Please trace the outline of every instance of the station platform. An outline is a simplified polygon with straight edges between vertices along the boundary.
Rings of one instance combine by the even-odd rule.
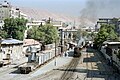
[[[63,66],[67,65],[73,58],[72,54],[73,56],[73,50],[69,50],[71,51],[66,51],[65,53],[64,52],[62,56],[59,56],[55,58],[51,61],[45,65],[41,67],[35,71],[31,73],[30,74],[30,79],[38,76],[46,73],[54,69],[56,69]],[[67,53],[66,57],[65,54],[66,53]]]

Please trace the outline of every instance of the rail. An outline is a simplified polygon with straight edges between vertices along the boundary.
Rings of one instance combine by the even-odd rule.
[[[70,63],[61,77],[60,80],[67,80],[71,79],[73,74],[76,69],[75,68],[77,67],[80,57],[76,58],[73,58]]]
[[[102,56],[100,56],[100,54],[98,54],[99,52],[96,50],[92,49],[94,55],[96,55],[96,57],[93,58],[97,58],[99,62],[100,61],[102,64],[101,65],[104,68],[104,70],[100,70],[100,71],[98,71],[99,74],[98,75],[105,75],[107,80],[109,80],[113,72],[115,71],[108,71],[108,67],[106,66],[105,59],[104,60]],[[86,62],[87,75],[84,77],[84,80],[87,80],[87,78],[90,78],[90,80],[93,80],[94,72],[93,72],[89,70],[89,66],[92,71],[95,68],[93,67],[93,62],[91,62],[89,61],[89,59],[88,59],[88,62]],[[91,54],[89,52],[86,53],[86,58],[89,58],[89,56],[91,56]],[[88,77],[89,75],[90,77]],[[90,62],[88,63],[88,62]]]

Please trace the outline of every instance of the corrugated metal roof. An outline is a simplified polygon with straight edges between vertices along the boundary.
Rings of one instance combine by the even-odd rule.
[[[2,40],[1,44],[17,44],[22,43],[24,42],[19,40],[13,39],[4,39],[6,40]]]

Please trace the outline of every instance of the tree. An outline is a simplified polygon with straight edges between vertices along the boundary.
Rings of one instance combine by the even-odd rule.
[[[11,37],[15,39],[23,40],[24,36],[24,32],[26,28],[26,26],[27,20],[23,18],[14,18],[16,19],[12,18],[6,18],[4,21],[4,25],[2,29],[3,31],[7,33],[7,36],[6,37],[10,38]]]
[[[105,28],[103,28],[103,29],[99,31],[94,41],[96,45],[100,46],[103,42],[107,40],[107,36],[110,34],[107,33]]]
[[[97,34],[94,40],[94,43],[99,46],[105,41],[110,40],[108,41],[113,41],[118,40],[118,37],[116,32],[115,31],[115,26],[114,25],[106,24],[102,24],[100,30]]]
[[[5,31],[1,30],[0,31],[0,36],[3,38],[7,38],[7,33]]]
[[[35,25],[33,29],[32,27],[29,31],[28,29],[27,35],[28,33],[27,38],[32,38],[36,40],[43,41],[46,43],[44,44],[49,44],[55,42],[55,41],[58,37],[58,32],[56,28],[50,24],[47,24],[39,27],[35,27]]]

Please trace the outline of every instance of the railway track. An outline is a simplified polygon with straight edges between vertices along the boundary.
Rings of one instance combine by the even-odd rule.
[[[76,69],[76,65],[77,66],[80,59],[80,57],[78,58],[73,58],[70,63],[60,68],[53,70],[55,71],[51,71],[48,73],[44,75],[46,76],[43,76],[39,78],[39,77],[35,79],[37,80],[41,80],[46,78],[46,77],[51,79],[51,77],[49,76],[56,74],[61,72],[59,71],[63,71],[65,72],[60,74],[63,75],[58,78],[53,79],[56,80],[70,80],[71,79],[73,74]],[[34,80],[33,78],[32,80]]]
[[[72,75],[74,74],[74,70],[75,71],[77,66],[80,59],[80,57],[76,58],[73,58],[68,66],[65,70],[65,71],[59,80],[68,80],[72,79]]]
[[[90,80],[93,80],[94,76],[101,75],[101,73],[107,71],[108,69],[107,68],[109,67],[106,67],[105,61],[106,60],[102,58],[104,57],[101,57],[101,55],[97,53],[99,52],[93,49],[92,50],[92,55],[91,52],[87,51],[89,52],[86,52],[86,57],[88,60],[86,63],[87,74],[86,75],[84,79],[85,80],[87,80],[88,77]],[[94,68],[95,70],[94,66],[94,62],[92,62],[96,60],[100,62],[102,63],[100,64],[102,68],[102,69],[98,70],[97,69],[95,73],[94,70],[95,72]],[[96,57],[90,58],[90,57],[94,55]],[[96,72],[98,73],[100,74],[96,74]],[[96,63],[97,63],[97,62],[96,61]],[[109,77],[109,76],[108,75],[108,77]],[[107,78],[107,80],[108,80],[108,79]]]
[[[62,67],[58,69],[55,69],[55,70],[51,72],[50,70],[50,72],[46,74],[41,77],[35,78],[30,80],[45,80],[43,79],[47,80],[51,79],[52,80],[96,80],[94,79],[98,77],[98,79],[100,75],[101,76],[105,78],[105,80],[118,80],[116,79],[110,78],[114,75],[111,75],[113,72],[109,70],[108,66],[106,65],[105,60],[99,53],[99,52],[93,49],[92,52],[93,53],[88,52],[85,54],[85,58],[89,58],[88,59],[86,62],[86,69],[87,71],[85,77],[82,77],[85,79],[81,79],[81,78],[78,74],[77,79],[74,75],[75,70],[76,72],[76,68],[79,62],[80,58],[81,57],[77,58],[73,58],[70,63],[65,66]],[[100,69],[96,70],[97,68],[94,67],[96,63],[100,67],[96,66]],[[54,74],[58,75],[56,78],[55,76],[54,78]],[[19,77],[16,79],[20,79],[20,77]],[[97,71],[97,75],[96,73]],[[53,77],[51,77],[52,75]]]
[[[103,77],[107,80],[112,80],[110,78],[114,75],[111,75],[115,72],[109,68],[106,64],[106,62],[104,58],[100,55],[98,51],[93,49],[94,50],[92,50],[95,57],[90,59],[92,60],[90,61],[89,62],[89,57],[92,56],[91,53],[87,52],[86,54],[86,58],[88,58],[88,61],[86,63],[87,74],[84,78],[84,80],[87,80],[89,78],[91,80],[95,79],[94,78],[94,76],[105,76]],[[94,59],[98,61],[99,63],[100,61],[100,66],[99,67],[100,69],[95,72],[99,73],[97,74],[94,72],[93,72],[95,68],[94,67],[94,62],[91,62],[95,60]],[[101,65],[101,69],[100,67]],[[96,63],[97,63],[97,62],[96,61]],[[111,71],[110,72],[110,70],[111,70]]]
[[[63,75],[58,78],[54,78],[54,80],[96,80],[94,79],[100,76],[104,77],[106,80],[113,80],[115,79],[111,79],[112,73],[112,71],[109,71],[109,69],[105,62],[105,59],[98,53],[99,52],[93,49],[92,52],[93,53],[88,52],[85,54],[85,58],[89,58],[88,59],[86,62],[86,68],[87,72],[85,73],[87,73],[83,79],[80,79],[82,78],[78,75],[77,74],[77,79],[74,75],[75,70],[76,72],[76,68],[79,62],[80,58],[73,58],[70,63],[62,68],[58,68],[60,69],[53,71],[51,74],[51,72],[47,74],[45,74],[47,75],[43,77],[38,79],[39,80],[41,80],[45,78],[46,77],[50,78],[51,80],[51,75],[53,75],[59,73],[60,73],[60,71],[64,71],[63,73],[61,72],[61,75]],[[98,64],[99,66],[100,67],[96,66],[95,68],[95,64]],[[96,68],[97,67],[99,68]]]
[[[111,80],[110,78],[111,78],[111,76],[113,76],[114,73],[114,70],[112,70],[106,65],[106,62],[105,59],[100,55],[101,54],[100,52],[96,51],[96,55],[99,59],[101,61],[103,67],[104,67],[104,70],[103,71],[100,71],[100,73],[102,75],[108,76],[106,77],[106,80]],[[98,54],[99,52],[100,54]]]
[[[88,76],[91,76],[93,75],[92,71],[89,70],[93,70],[93,66],[92,61],[91,63],[89,57],[90,59],[91,55],[89,52],[86,52],[86,59],[88,59],[86,62],[86,67],[87,73],[85,77],[84,76],[84,80],[87,80]],[[90,80],[94,79],[91,77]]]
[[[48,79],[55,80],[95,80],[96,77],[100,75],[101,76],[102,76],[107,80],[114,80],[110,78],[112,75],[111,76],[112,72],[111,73],[107,70],[109,70],[107,64],[106,66],[105,59],[98,53],[99,52],[93,49],[93,52],[91,53],[88,52],[84,55],[87,57],[84,57],[89,59],[86,61],[86,68],[87,72],[85,73],[87,73],[84,78],[85,79],[81,79],[78,74],[77,79],[74,75],[75,70],[76,72],[76,68],[80,60],[80,56],[79,58],[73,58],[70,63],[65,66],[62,67],[58,69],[53,70],[55,71],[50,71],[50,72],[45,74],[42,76],[37,78],[37,77],[33,79],[30,80],[43,80],[45,79],[50,80]],[[96,70],[94,69],[97,69],[93,66],[96,64],[99,64],[100,69]],[[17,75],[15,79],[20,79],[24,76],[23,75],[19,76]],[[54,76],[54,74],[59,75],[56,77],[52,77],[50,76]],[[96,74],[96,72],[98,73],[100,74]],[[99,63],[100,61],[100,65]],[[60,76],[61,75],[63,76]]]

